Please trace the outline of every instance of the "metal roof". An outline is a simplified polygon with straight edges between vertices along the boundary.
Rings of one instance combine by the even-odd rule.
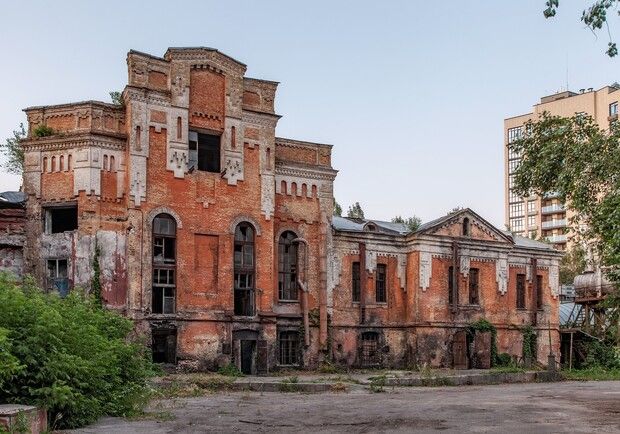
[[[377,228],[377,232],[382,233],[404,235],[410,232],[407,226],[402,223],[397,223],[375,220],[352,218],[336,216],[333,216],[332,225],[337,231],[362,232],[368,231],[367,225],[374,224]]]
[[[6,207],[11,205],[16,206],[23,205],[26,201],[27,196],[24,192],[16,191],[8,191],[0,193],[0,206]]]

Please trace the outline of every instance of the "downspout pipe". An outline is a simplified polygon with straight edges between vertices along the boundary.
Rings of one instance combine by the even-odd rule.
[[[308,292],[308,288],[307,281],[303,281],[301,277],[302,273],[301,272],[303,269],[303,275],[304,279],[307,279],[308,263],[307,257],[308,253],[308,242],[302,238],[295,238],[291,242],[298,245],[303,244],[304,248],[304,252],[303,265],[301,260],[299,248],[297,250],[297,282],[302,293],[302,306],[303,312],[304,334],[304,344],[307,348],[310,344],[309,319]]]

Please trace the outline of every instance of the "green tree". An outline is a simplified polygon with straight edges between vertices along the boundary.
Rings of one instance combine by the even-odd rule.
[[[420,218],[414,215],[414,216],[406,218],[401,217],[403,216],[398,215],[390,220],[394,223],[402,223],[406,225],[409,229],[410,232],[414,232],[420,227],[421,223],[422,223]]]
[[[20,174],[23,172],[24,158],[24,152],[20,143],[26,136],[26,131],[23,123],[20,123],[19,128],[13,131],[13,135],[5,140],[4,144],[0,145],[0,149],[6,160],[3,165],[3,167],[7,172],[15,174]]]
[[[355,218],[364,219],[364,212],[359,203],[360,202],[355,202],[353,205],[349,206],[347,213],[347,217],[351,218]]]
[[[334,199],[334,203],[333,214],[335,216],[342,216],[342,208],[338,202]]]
[[[591,242],[602,265],[610,267],[610,279],[620,283],[620,207],[620,128],[617,122],[610,125],[610,129],[601,129],[590,116],[576,115],[570,118],[559,117],[544,113],[539,120],[529,122],[525,125],[523,138],[509,145],[512,151],[521,155],[521,162],[515,172],[515,193],[524,196],[532,192],[539,194],[553,190],[559,194],[559,199],[575,211],[575,216],[571,220],[573,227],[577,228],[575,239]]]
[[[560,283],[564,285],[568,285],[573,283],[575,277],[585,271],[587,263],[586,260],[586,255],[584,249],[578,246],[576,246],[566,252],[561,260],[559,273],[560,279]]]
[[[607,14],[614,11],[620,4],[620,0],[594,0],[588,8],[584,9],[580,20],[594,33],[605,27],[609,37],[608,48],[606,52],[608,56],[613,57],[617,55],[618,51],[616,43],[612,40]],[[556,15],[559,4],[559,0],[546,0],[545,4],[546,8],[543,12],[544,18],[551,18]]]
[[[125,105],[124,101],[122,97],[122,93],[117,91],[110,91],[109,94],[113,104],[121,106]]]

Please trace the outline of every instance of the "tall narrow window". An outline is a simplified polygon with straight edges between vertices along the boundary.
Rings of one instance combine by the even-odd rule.
[[[73,155],[69,154],[67,160],[67,170],[71,170],[72,168],[72,156]]]
[[[109,169],[112,173],[115,169],[115,160],[114,156],[110,156],[109,165]]]
[[[236,130],[235,126],[232,126],[231,129],[231,133],[230,144],[232,149],[235,149],[236,147]]]
[[[109,156],[105,155],[103,157],[103,169],[104,171],[108,170],[108,157]]]
[[[153,264],[152,309],[152,313],[171,314],[175,312],[176,272],[176,222],[169,214],[159,214],[153,221]]]
[[[180,140],[182,139],[182,119],[181,117],[177,117],[177,139]]]
[[[536,278],[536,299],[537,309],[543,309],[543,279],[542,275],[537,275]]]
[[[462,225],[462,235],[465,236],[470,236],[470,222],[469,218],[465,217],[463,220]]]
[[[360,262],[353,262],[352,265],[351,276],[352,274],[352,302],[360,302],[361,296],[360,268]]]
[[[278,341],[279,349],[279,365],[299,365],[299,331],[280,331]]]
[[[376,303],[383,303],[387,302],[386,279],[386,264],[377,264],[376,269]]]
[[[254,316],[255,265],[254,267],[254,229],[249,223],[243,222],[236,226],[234,241],[234,315],[249,316]]]
[[[376,366],[381,364],[381,354],[379,351],[379,335],[375,332],[364,332],[361,336],[361,340],[359,348],[360,358],[360,363],[362,367]]]
[[[525,274],[517,274],[516,287],[516,305],[517,309],[525,309],[525,306],[526,278]]]
[[[292,231],[286,231],[280,236],[278,246],[278,256],[279,274],[278,291],[280,300],[294,301],[298,300],[297,271],[297,245],[292,242],[297,237]]]
[[[448,269],[448,300],[450,306],[454,303],[453,297],[454,277],[453,273],[454,269],[451,265]]]
[[[68,259],[47,259],[47,286],[49,291],[57,291],[62,298],[68,295],[70,288],[70,282],[68,278]]]
[[[57,157],[53,156],[51,158],[51,172],[55,172],[56,170],[56,158]]]
[[[471,268],[469,272],[469,304],[474,305],[479,304],[479,270],[476,268]]]
[[[141,150],[141,128],[140,126],[136,126],[135,135],[135,149],[137,150]]]
[[[64,165],[64,157],[62,154],[59,158],[59,169],[61,172],[65,170]]]

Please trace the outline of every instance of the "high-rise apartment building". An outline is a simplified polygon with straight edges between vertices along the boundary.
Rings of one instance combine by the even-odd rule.
[[[554,244],[557,249],[564,250],[570,245],[572,232],[570,222],[572,214],[552,191],[542,196],[521,197],[513,193],[514,173],[520,161],[520,156],[509,150],[507,145],[521,137],[525,125],[528,120],[535,120],[545,112],[558,116],[571,117],[577,114],[589,115],[603,128],[609,128],[610,123],[618,120],[618,103],[620,99],[620,85],[615,83],[597,90],[583,88],[578,93],[566,91],[543,97],[538,104],[534,105],[532,112],[510,118],[504,119],[505,179],[505,221],[510,230],[519,235],[537,239],[541,238]]]

